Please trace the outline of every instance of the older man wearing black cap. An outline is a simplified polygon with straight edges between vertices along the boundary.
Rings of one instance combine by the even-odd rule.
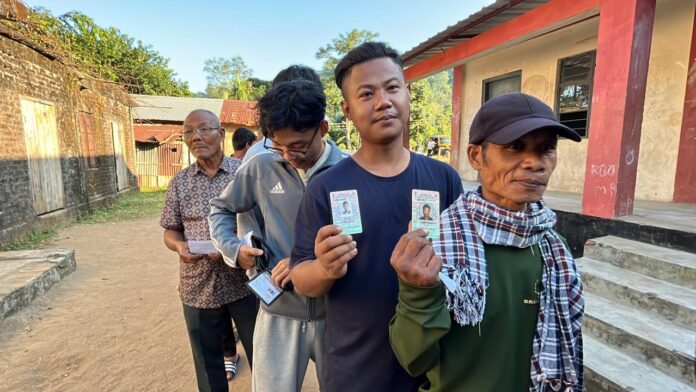
[[[584,312],[583,288],[577,268],[565,242],[553,229],[557,217],[545,204],[542,197],[557,163],[557,141],[559,136],[580,142],[580,136],[571,129],[559,123],[550,108],[538,99],[520,92],[498,96],[484,104],[475,117],[471,126],[467,155],[473,168],[480,173],[481,188],[465,193],[441,215],[441,238],[430,247],[424,233],[412,232],[403,236],[394,251],[391,262],[399,277],[400,291],[396,314],[390,326],[392,348],[403,367],[414,376],[426,374],[429,382],[420,389],[431,391],[581,391],[583,375],[581,326]]]

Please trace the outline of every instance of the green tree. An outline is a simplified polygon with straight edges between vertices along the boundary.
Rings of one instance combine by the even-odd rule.
[[[409,137],[411,149],[424,149],[428,139],[435,135],[450,135],[452,108],[451,104],[452,90],[452,70],[441,72],[415,82],[411,83],[411,109]]]
[[[252,84],[253,88],[252,91],[253,100],[257,100],[261,98],[271,86],[271,81],[264,80],[252,77],[248,79]]]
[[[227,58],[218,57],[207,59],[205,62],[204,70],[207,74],[207,82],[206,93],[208,97],[217,98],[243,100],[257,100],[266,92],[270,85],[270,82],[253,77],[253,70],[247,66],[242,57],[238,56]]]
[[[212,98],[239,99],[238,95],[247,96],[250,92],[246,80],[252,76],[252,71],[240,56],[235,56],[230,58],[226,58],[218,57],[210,58],[205,61],[204,70],[206,74],[207,83],[206,90],[207,95]]]
[[[154,95],[191,96],[187,83],[176,78],[176,73],[169,67],[169,60],[162,56],[150,46],[132,38],[113,27],[104,28],[95,23],[89,16],[73,11],[58,17],[53,16],[49,11],[43,8],[35,8],[30,15],[30,23],[27,28],[30,36],[66,58],[62,59],[96,77],[123,84],[129,92]]]
[[[320,74],[327,100],[327,115],[332,122],[338,123],[346,121],[340,106],[342,98],[341,92],[336,85],[333,72],[340,59],[344,56],[351,50],[362,43],[372,41],[378,38],[379,34],[366,30],[353,29],[347,33],[341,34],[330,43],[320,48],[316,53],[316,58],[324,61]],[[330,137],[338,144],[345,148],[347,147],[346,139],[346,131],[345,127],[334,127],[330,132]],[[355,146],[358,142],[357,132],[352,131],[351,134],[351,145]]]

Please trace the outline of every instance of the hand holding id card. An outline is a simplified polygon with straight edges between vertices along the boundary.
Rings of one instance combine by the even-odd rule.
[[[421,228],[428,230],[428,238],[431,240],[440,238],[440,211],[439,192],[414,189],[412,191],[412,229],[415,230]]]

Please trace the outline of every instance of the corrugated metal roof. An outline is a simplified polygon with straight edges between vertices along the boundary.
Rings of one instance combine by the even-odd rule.
[[[471,15],[430,38],[404,53],[402,57],[405,67],[419,63],[436,54],[441,53],[482,33],[536,8],[548,2],[550,0],[497,0],[492,4]]]
[[[161,121],[183,122],[185,118],[192,110],[199,109],[208,110],[218,115],[222,124],[235,124],[256,127],[258,123],[258,116],[256,106],[256,101],[225,100],[221,99],[182,97],[154,96],[132,94],[131,96],[137,105],[133,109],[133,116],[136,120],[156,122]]]
[[[183,129],[183,126],[179,125],[141,124],[134,124],[133,128],[134,138],[136,142],[155,143],[167,143],[178,138]]]
[[[133,108],[133,117],[138,120],[163,121],[172,121],[183,122],[186,116],[192,111],[196,109],[203,109],[211,111],[219,116],[222,110],[224,99],[158,96],[153,96],[132,94],[132,96],[137,106]]]
[[[225,99],[220,116],[221,123],[230,123],[244,125],[250,127],[256,127],[258,124],[258,113],[256,101],[248,101],[226,100]]]

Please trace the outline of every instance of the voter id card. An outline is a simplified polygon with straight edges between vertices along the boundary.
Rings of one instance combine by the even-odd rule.
[[[439,192],[415,189],[412,189],[412,221],[412,231],[421,228],[428,230],[428,238],[432,240],[440,238],[440,207]]]
[[[218,253],[217,249],[214,246],[212,240],[188,240],[189,252],[192,254],[213,254]]]
[[[258,274],[252,279],[246,283],[252,292],[262,301],[268,306],[269,306],[283,294],[283,290],[278,287],[273,280],[269,271],[265,271]]]
[[[337,225],[343,228],[342,234],[355,234],[362,233],[362,225],[357,190],[347,190],[345,191],[330,192],[330,199],[333,224]]]

